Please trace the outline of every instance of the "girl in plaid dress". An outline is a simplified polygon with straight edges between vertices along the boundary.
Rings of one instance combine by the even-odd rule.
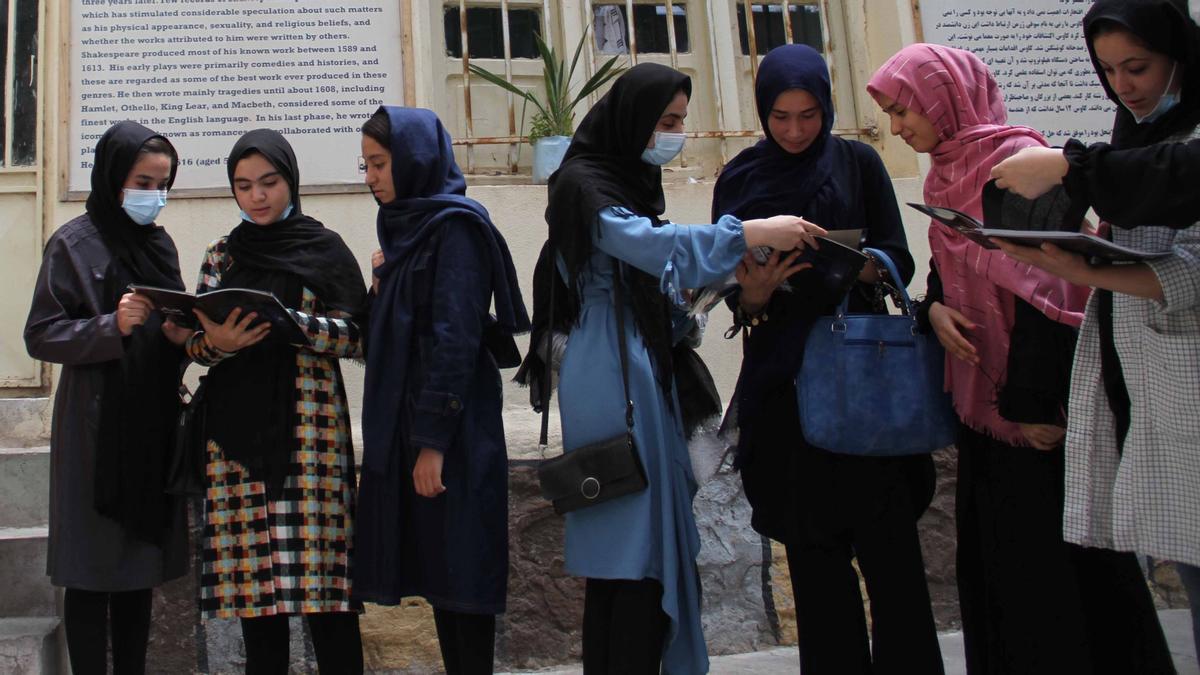
[[[210,367],[206,385],[208,453],[200,606],[206,618],[240,617],[246,648],[247,672],[284,673],[288,666],[288,615],[301,614],[307,618],[321,672],[362,672],[362,657],[356,605],[350,601],[350,550],[353,534],[355,477],[348,409],[338,358],[362,358],[362,340],[353,316],[365,303],[365,287],[357,263],[340,237],[301,212],[298,167],[292,148],[279,133],[266,129],[249,132],[237,142],[228,160],[229,178],[243,218],[240,226],[208,247],[201,270],[198,294],[224,288],[251,288],[273,292],[302,328],[309,344],[297,346],[272,333],[271,322],[254,323],[257,315],[234,309],[221,324],[197,311],[202,327],[187,340],[187,353],[196,362]]]

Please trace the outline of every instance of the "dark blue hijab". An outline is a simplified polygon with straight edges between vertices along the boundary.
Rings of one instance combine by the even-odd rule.
[[[714,192],[713,221],[726,214],[733,214],[743,220],[785,214],[805,216],[809,206],[823,190],[837,190],[830,180],[832,163],[831,131],[834,119],[830,77],[826,63],[818,52],[806,45],[785,45],[770,51],[760,65],[755,86],[756,107],[766,138],[740,153],[726,165],[720,175]],[[819,137],[803,152],[794,155],[781,148],[771,136],[768,121],[774,103],[781,94],[792,89],[804,89],[816,98],[822,109],[822,127]]]
[[[380,473],[386,472],[406,387],[408,357],[414,334],[413,315],[415,298],[411,297],[413,262],[426,245],[436,245],[436,235],[447,222],[468,223],[477,226],[487,246],[492,272],[492,290],[499,326],[511,335],[529,331],[529,321],[521,295],[516,272],[507,244],[482,205],[465,196],[466,182],[454,159],[450,136],[434,112],[424,109],[384,106],[390,125],[390,144],[394,200],[380,206],[377,218],[377,236],[387,262],[375,270],[380,281],[370,320],[364,402],[364,467]]]

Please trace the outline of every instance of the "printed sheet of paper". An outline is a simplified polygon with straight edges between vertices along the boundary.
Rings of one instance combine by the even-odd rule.
[[[990,0],[922,0],[920,6],[925,41],[973,51],[991,68],[1004,95],[1010,123],[1029,126],[1042,132],[1052,145],[1062,145],[1072,137],[1086,142],[1107,141],[1117,107],[1106,96],[1091,62],[1083,36],[1082,19],[1091,3],[1086,0],[1013,0],[1009,2]]]
[[[394,0],[353,0],[341,3],[323,0],[72,0],[72,26],[69,191],[87,191],[95,142],[112,123],[127,119],[138,121],[171,138],[182,158],[176,188],[227,188],[225,160],[237,137],[251,129],[267,127],[283,132],[295,148],[305,185],[361,183],[358,162],[361,123],[381,104],[402,101],[399,3]]]

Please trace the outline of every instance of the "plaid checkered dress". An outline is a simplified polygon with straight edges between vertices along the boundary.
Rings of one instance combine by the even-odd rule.
[[[209,440],[200,597],[200,608],[205,618],[254,617],[285,613],[350,612],[350,551],[352,543],[355,485],[351,430],[345,393],[337,366],[337,358],[362,358],[362,343],[358,327],[344,316],[323,313],[318,300],[308,289],[304,289],[301,310],[293,313],[314,344],[298,353],[297,435],[300,440],[279,500],[267,500],[264,482],[252,479],[241,464],[224,458],[220,446]],[[197,293],[217,289],[222,276],[234,263],[227,254],[224,237],[210,245],[201,268]],[[188,354],[198,364],[211,366],[230,356],[207,349],[197,333],[187,345]]]
[[[1131,400],[1131,424],[1122,453],[1118,453],[1114,420],[1100,376],[1100,342],[1094,294],[1080,332],[1073,368],[1066,451],[1064,539],[1081,545],[1140,552],[1163,559],[1200,565],[1200,417],[1196,408],[1200,398],[1200,227],[1200,222],[1181,230],[1150,226],[1113,230],[1114,243],[1147,250],[1172,250],[1171,255],[1148,262],[1161,284],[1165,300],[1161,302],[1114,293],[1113,322],[1114,339]],[[1200,138],[1200,128],[1173,141]]]

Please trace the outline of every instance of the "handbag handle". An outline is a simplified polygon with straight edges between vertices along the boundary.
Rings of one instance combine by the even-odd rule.
[[[617,321],[619,355],[625,404],[625,419],[628,437],[631,443],[634,422],[632,398],[629,393],[629,382],[624,310],[624,293],[622,279],[623,266],[614,256],[612,260],[613,274],[613,303]],[[548,445],[548,434],[550,402],[552,397],[551,382],[554,318],[556,280],[554,275],[558,274],[557,263],[557,253],[551,249],[550,253],[556,257],[551,261],[550,280],[550,305],[546,335],[547,346],[542,384],[544,394],[542,404],[542,416],[539,440],[539,453],[544,458]]]
[[[901,277],[897,268],[888,254],[881,249],[871,248],[864,248],[863,252],[871,256],[883,264],[894,284],[899,291],[903,302],[905,315],[915,318],[915,312],[911,298],[906,288],[900,281]],[[839,319],[844,317],[848,310],[849,292],[838,306],[836,313]]]

